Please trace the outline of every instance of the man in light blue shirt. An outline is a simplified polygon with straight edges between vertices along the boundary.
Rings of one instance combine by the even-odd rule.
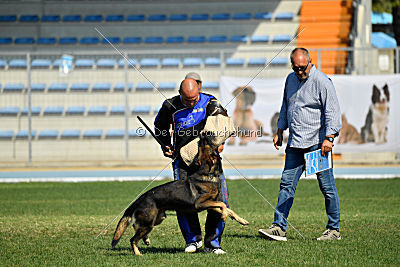
[[[286,241],[287,219],[291,207],[293,203],[296,187],[305,166],[304,154],[315,150],[320,149],[323,156],[332,150],[334,138],[338,135],[341,128],[341,115],[338,101],[332,81],[323,73],[315,68],[311,61],[309,53],[305,48],[295,48],[291,54],[291,60],[293,72],[289,74],[286,80],[283,99],[278,122],[278,129],[274,139],[274,145],[277,150],[282,144],[284,130],[289,129],[289,137],[286,149],[285,166],[282,174],[278,199],[272,226],[268,229],[259,229],[260,235],[271,240]],[[339,198],[334,179],[332,168],[316,174],[320,189],[325,198],[325,205],[328,218],[328,223],[324,232],[317,240],[340,240],[340,213]]]

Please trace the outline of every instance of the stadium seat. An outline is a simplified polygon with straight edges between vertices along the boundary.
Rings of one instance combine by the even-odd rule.
[[[51,60],[47,59],[35,59],[33,60],[32,61],[32,65],[31,63],[32,68],[49,68],[51,65]]]
[[[233,35],[235,36],[231,36],[229,40],[230,42],[237,43],[246,43],[248,41],[248,37],[244,35]]]
[[[67,89],[68,88],[68,84],[66,83],[51,83],[48,88],[48,92],[65,92]]]
[[[222,35],[217,35],[219,36],[210,36],[208,40],[209,43],[226,43],[227,41],[227,37]]]
[[[279,42],[279,43],[284,42],[290,42],[292,38],[292,36],[290,35],[275,35],[273,38],[272,42],[276,43]]]
[[[146,37],[144,41],[144,43],[149,44],[159,44],[163,43],[163,37],[159,36],[153,36],[151,37]]]
[[[252,43],[268,43],[270,39],[271,38],[267,35],[254,35],[256,36],[251,36],[251,38],[250,38]]]
[[[75,62],[75,67],[78,68],[91,68],[93,67],[95,63],[93,59],[77,59]]]
[[[80,22],[82,20],[82,16],[80,15],[65,15],[63,18],[63,22]]]
[[[121,138],[125,136],[125,130],[121,129],[110,129],[106,131],[105,138]]]
[[[103,16],[99,14],[95,14],[97,15],[88,15],[84,17],[84,22],[101,22],[103,20]]]
[[[62,115],[64,110],[64,107],[60,106],[49,106],[45,108],[43,112],[43,115]]]
[[[204,36],[190,36],[187,38],[187,42],[190,43],[205,43],[206,41],[206,37]]]
[[[83,106],[69,106],[66,110],[65,114],[68,115],[84,115],[84,114],[86,110],[87,109]]]
[[[0,23],[3,22],[16,22],[17,16],[15,15],[0,15]]]
[[[275,20],[293,20],[294,16],[294,13],[292,12],[282,12],[278,13],[275,17]]]
[[[126,20],[129,21],[137,21],[135,22],[145,21],[146,17],[144,14],[135,14],[133,15],[128,15]]]
[[[251,14],[249,13],[236,13],[233,15],[233,19],[236,20],[250,20],[251,18]]]
[[[166,21],[167,18],[165,14],[152,14],[148,16],[148,21]]]
[[[59,133],[59,131],[57,130],[52,130],[54,129],[48,130],[50,129],[44,129],[39,132],[39,139],[56,139],[58,137]]]
[[[77,38],[75,37],[61,37],[60,39],[59,37],[58,44],[63,45],[77,44]]]
[[[219,58],[209,57],[211,58],[206,58],[204,62],[204,63],[206,67],[215,66],[220,66],[221,63],[220,58]]]
[[[117,63],[115,59],[103,58],[99,59],[98,59],[96,64],[97,68],[114,68],[116,64]]]
[[[105,37],[107,38],[102,38],[101,43],[104,44],[110,44],[108,43],[115,44],[119,44],[121,41],[120,37]]]
[[[152,91],[154,87],[152,83],[148,82],[141,82],[137,83],[136,87],[136,91]]]
[[[211,18],[213,20],[229,20],[230,18],[230,14],[228,13],[215,13],[217,14],[213,14]]]
[[[28,139],[29,135],[29,131],[27,130],[19,130],[16,135],[16,138],[19,139]],[[33,139],[34,137],[35,139],[37,131],[36,130],[32,130],[31,134]]]
[[[227,58],[225,64],[226,62],[226,66],[243,66],[245,62],[246,61],[242,58]]]
[[[205,21],[209,20],[209,14],[192,14],[191,19],[193,21]]]
[[[48,37],[50,38],[45,37],[42,37],[37,39],[37,44],[42,45],[55,45],[56,43],[56,38]]]
[[[6,83],[3,89],[3,92],[17,92],[19,93],[23,91],[25,86],[24,84],[20,83],[8,83],[7,85]]]
[[[128,58],[128,67],[136,67],[138,62],[137,59],[132,58]],[[119,68],[123,68],[125,64],[125,59],[123,58],[119,60],[118,65]]]
[[[89,83],[73,83],[70,88],[70,91],[73,92],[88,92],[89,88]]]
[[[12,44],[12,38],[8,37],[1,37],[0,40],[0,45],[3,45]]]
[[[250,66],[261,66],[265,65],[267,61],[266,58],[250,58],[248,61],[247,65]]]
[[[124,92],[125,88],[125,83],[123,82],[119,82],[115,84],[114,89],[113,87],[114,92]],[[133,87],[133,83],[128,83],[128,91],[131,91]]]
[[[254,14],[253,18],[257,20],[271,20],[272,18],[272,14],[273,16],[272,12],[259,12]]]
[[[138,44],[142,43],[142,37],[126,37],[123,39],[123,43],[126,44]]]
[[[120,14],[115,14],[111,15],[107,15],[105,21],[110,22],[120,22],[124,21],[124,15]]]
[[[63,138],[67,139],[78,138],[81,136],[81,130],[77,129],[66,129],[61,133],[60,137]]]
[[[0,107],[0,116],[17,116],[19,114],[20,108],[16,106],[2,106],[4,107]]]
[[[107,106],[93,106],[89,107],[88,111],[88,115],[104,115],[106,114],[108,109]]]
[[[19,17],[19,21],[22,22],[37,22],[39,21],[39,17],[36,15],[22,15]]]
[[[31,107],[31,112],[32,116],[36,116],[40,115],[42,108],[38,106],[33,106],[35,107]],[[21,115],[25,115],[24,116],[28,115],[28,107],[23,107],[21,111]]]
[[[143,67],[158,67],[159,63],[160,65],[160,60],[156,58],[145,58],[140,61],[140,66]]]
[[[179,67],[180,63],[180,59],[176,58],[164,58],[163,60],[162,58],[161,65],[163,67]]]
[[[172,21],[187,21],[188,19],[188,15],[186,14],[172,14],[171,16],[170,14],[169,20]]]
[[[45,91],[46,85],[47,84],[41,83],[32,83],[31,86],[31,91],[34,92],[41,92]]]
[[[20,38],[15,38],[14,42],[15,44],[24,45],[29,44],[33,44],[35,43],[34,38],[30,37],[18,37]]]
[[[171,44],[184,43],[184,37],[182,36],[169,36],[171,37],[167,37],[165,42],[168,44]]]
[[[12,139],[14,136],[14,131],[10,130],[0,130],[0,139],[3,140],[8,139]]]
[[[98,44],[99,42],[99,38],[97,37],[84,37],[80,39],[80,44],[87,45],[91,45]]]
[[[111,83],[95,83],[92,88],[92,92],[106,92],[110,91],[111,87]]]
[[[6,68],[7,64],[7,60],[0,59],[0,68],[4,68],[2,69]]]
[[[374,47],[379,48],[385,48],[387,49],[392,48],[396,48],[396,41],[394,38],[387,34],[382,32],[372,32],[371,37],[371,42]]]
[[[101,138],[103,134],[103,130],[99,129],[89,129],[84,131],[83,136],[85,138]]]
[[[131,138],[142,138],[146,136],[147,135],[147,131],[142,128],[137,128],[139,129],[131,129],[128,131],[130,139]]]
[[[125,112],[125,106],[115,105],[116,106],[112,106],[110,111],[110,115],[123,115]]]
[[[285,65],[289,64],[289,59],[287,58],[274,58],[270,63],[270,65]]]
[[[202,63],[202,59],[200,58],[184,58],[183,63],[183,67],[200,67]]]
[[[58,15],[43,15],[41,18],[41,22],[59,22],[60,20],[60,16]]]
[[[219,87],[219,82],[203,82],[202,85],[202,89],[218,89]]]
[[[175,90],[177,85],[176,84],[175,82],[160,82],[157,87],[160,90]]]
[[[132,109],[132,114],[149,114],[151,111],[151,106],[134,106]]]
[[[160,112],[161,106],[158,106],[154,108],[154,113],[157,114],[158,114],[159,110]]]

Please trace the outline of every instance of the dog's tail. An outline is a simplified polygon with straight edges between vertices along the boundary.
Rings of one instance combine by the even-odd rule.
[[[125,214],[124,215],[120,220],[116,229],[114,235],[112,242],[112,248],[114,249],[115,247],[118,243],[121,237],[124,233],[127,228],[130,224],[132,220],[132,217]]]

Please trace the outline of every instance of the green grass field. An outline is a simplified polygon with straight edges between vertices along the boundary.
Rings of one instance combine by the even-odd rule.
[[[107,265],[122,266],[172,266],[192,264],[196,266],[263,265],[369,265],[400,265],[400,179],[390,180],[337,180],[341,209],[341,226],[342,240],[333,242],[320,242],[315,240],[324,230],[327,219],[324,206],[324,201],[316,180],[303,180],[299,182],[294,204],[288,220],[300,231],[304,238],[291,229],[288,230],[288,242],[272,242],[258,237],[257,229],[271,225],[274,210],[243,180],[228,181],[231,208],[251,223],[246,228],[228,218],[221,246],[229,253],[225,255],[212,255],[203,253],[189,254],[183,253],[184,244],[174,212],[167,212],[168,218],[151,232],[150,237],[152,243],[148,247],[141,243],[139,248],[143,254],[142,258],[134,256],[130,249],[129,240],[133,233],[133,229],[129,228],[115,250],[111,250],[111,241],[118,219],[97,239],[95,237],[149,182],[60,183],[40,183],[0,184],[0,261],[2,266],[35,266],[39,265],[62,266],[103,266]],[[272,205],[276,204],[280,180],[249,180]],[[200,220],[204,230],[205,212],[200,214]],[[156,181],[152,186],[161,183]]]

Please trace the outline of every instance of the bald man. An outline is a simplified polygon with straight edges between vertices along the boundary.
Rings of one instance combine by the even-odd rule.
[[[181,148],[196,138],[204,127],[208,116],[215,116],[219,114],[227,116],[227,111],[222,107],[214,96],[200,92],[199,85],[195,79],[189,78],[183,80],[180,85],[179,94],[169,99],[165,100],[154,121],[155,133],[167,147],[162,149],[165,157],[174,158],[173,167],[175,180],[185,179],[194,171],[184,163],[179,153]],[[202,246],[202,239],[201,230],[197,213],[185,213],[177,212],[177,216],[179,225],[186,242],[185,253],[192,253],[197,252]],[[214,211],[208,211],[205,227],[204,251],[216,254],[225,254],[221,247],[221,238],[225,224],[221,218],[221,214]],[[228,207],[228,193],[225,179],[222,174],[221,181],[221,199]],[[171,142],[170,130],[172,124],[173,132],[173,142]],[[221,151],[222,147],[217,150]]]

